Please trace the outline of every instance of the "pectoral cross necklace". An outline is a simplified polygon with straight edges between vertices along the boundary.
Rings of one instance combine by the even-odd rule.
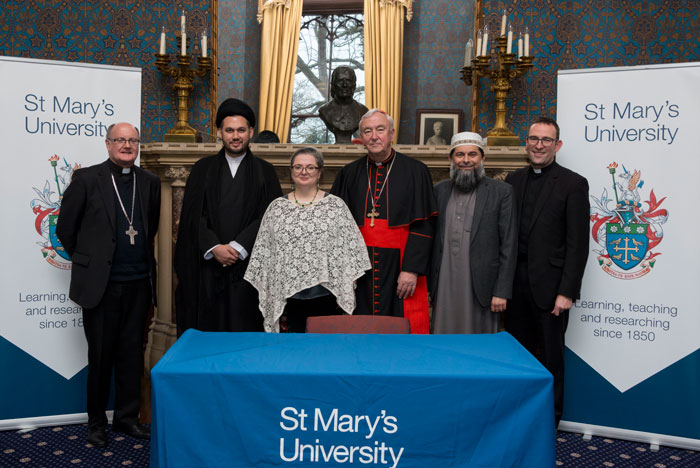
[[[135,246],[135,237],[139,233],[133,228],[134,212],[136,192],[136,174],[134,170],[133,177],[133,191],[132,195],[131,216],[128,216],[116,185],[115,179],[113,174],[111,175],[114,189],[121,207],[123,213],[129,224],[129,229],[124,232],[130,239],[130,244]]]
[[[395,157],[390,164],[378,195],[374,198],[373,194],[370,198],[372,205],[372,209],[366,216],[371,219],[370,223],[370,227],[374,227],[374,223],[375,219],[379,216],[379,212],[376,211],[376,204],[381,196],[386,184],[394,162]],[[371,176],[369,158],[368,156],[367,163],[368,185],[368,189],[371,193],[371,185],[372,187]]]

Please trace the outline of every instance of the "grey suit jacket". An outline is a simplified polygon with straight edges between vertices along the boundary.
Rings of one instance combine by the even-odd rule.
[[[473,291],[479,303],[484,307],[490,306],[493,296],[510,299],[517,257],[517,241],[516,218],[513,202],[513,191],[511,186],[505,183],[485,176],[476,189],[476,199],[471,230],[470,253],[470,263]],[[447,205],[453,186],[452,181],[448,179],[435,185],[434,190],[438,205],[438,227],[434,239],[429,284],[432,299],[436,297],[443,250],[445,227],[445,216]]]

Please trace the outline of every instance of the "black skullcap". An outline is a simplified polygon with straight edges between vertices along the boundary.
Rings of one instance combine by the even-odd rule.
[[[222,122],[226,117],[239,115],[245,118],[248,122],[250,127],[255,127],[256,120],[255,115],[251,107],[240,99],[230,98],[222,102],[218,109],[216,117],[216,124],[217,128],[220,128]]]

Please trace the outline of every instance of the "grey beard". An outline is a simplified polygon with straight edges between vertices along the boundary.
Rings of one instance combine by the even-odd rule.
[[[450,172],[450,177],[456,187],[462,192],[469,193],[476,189],[479,183],[485,177],[485,170],[482,163],[471,171],[462,171],[451,161]]]

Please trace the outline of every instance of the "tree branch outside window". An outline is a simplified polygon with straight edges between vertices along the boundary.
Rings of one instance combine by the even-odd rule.
[[[290,134],[290,143],[334,143],[334,136],[326,128],[324,124],[318,116],[318,109],[331,99],[330,92],[330,79],[333,69],[341,65],[353,68],[357,77],[357,84],[354,99],[364,104],[364,49],[363,14],[322,14],[302,16],[297,66],[293,94]]]

